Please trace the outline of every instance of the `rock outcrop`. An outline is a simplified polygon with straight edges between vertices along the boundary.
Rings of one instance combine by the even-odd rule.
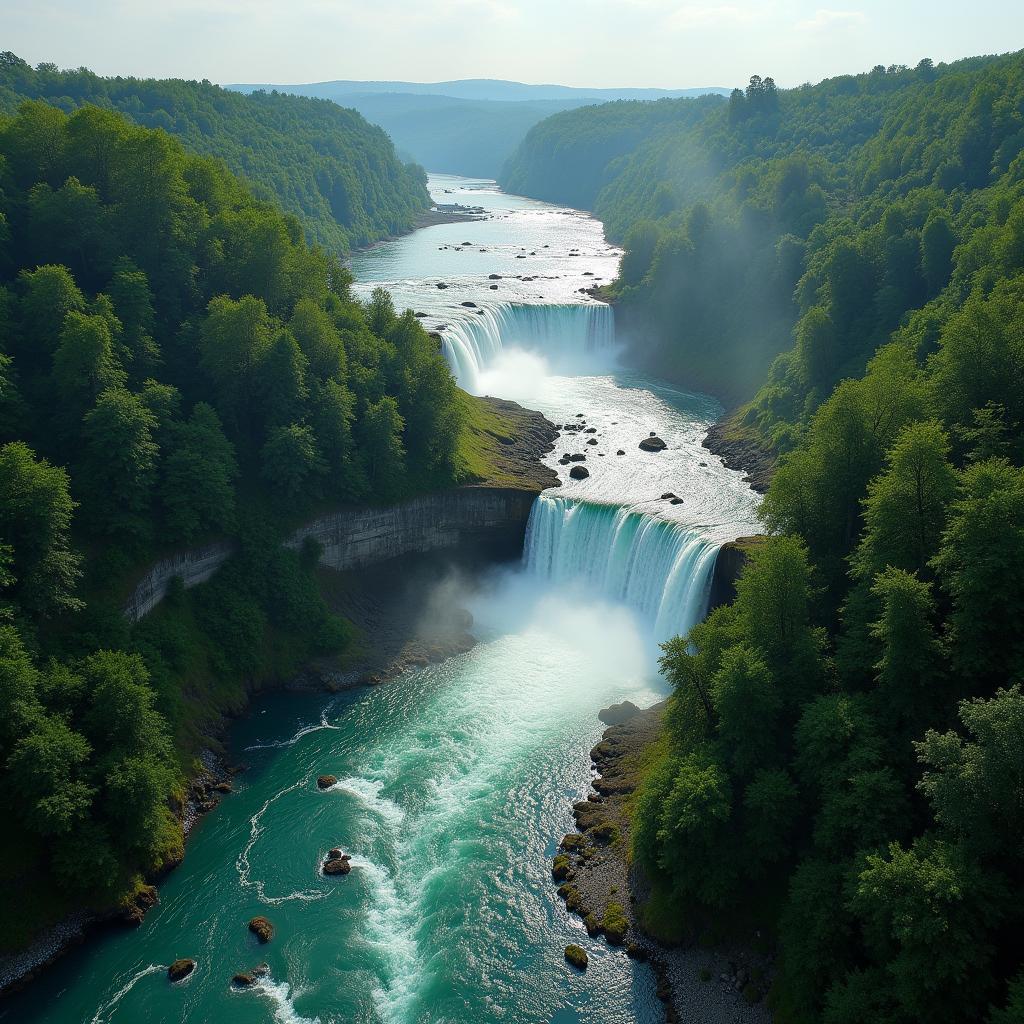
[[[173,961],[168,968],[167,974],[170,982],[178,982],[189,976],[194,970],[196,966],[196,961],[189,958],[180,958]]]

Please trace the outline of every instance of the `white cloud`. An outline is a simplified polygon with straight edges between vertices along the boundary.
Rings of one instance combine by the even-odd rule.
[[[838,29],[859,27],[866,23],[866,15],[861,11],[818,9],[813,16],[797,23],[797,29],[806,32],[817,32]]]

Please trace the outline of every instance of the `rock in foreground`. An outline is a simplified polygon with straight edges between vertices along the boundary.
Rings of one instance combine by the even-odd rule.
[[[666,442],[655,435],[651,436],[642,440],[639,444],[639,449],[650,452],[658,452],[667,448]]]
[[[619,725],[627,721],[639,712],[639,708],[629,700],[614,704],[600,711],[598,716],[600,721],[610,726]]]
[[[182,980],[191,974],[196,966],[196,961],[189,958],[180,958],[173,961],[168,968],[168,977],[171,982],[176,982]]]
[[[588,956],[585,950],[581,947],[574,944],[569,944],[565,950],[565,957],[568,962],[575,967],[581,970],[586,970],[588,963]]]

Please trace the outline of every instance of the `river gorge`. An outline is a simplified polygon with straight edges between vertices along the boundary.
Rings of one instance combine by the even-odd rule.
[[[618,365],[614,312],[589,294],[592,286],[615,278],[620,253],[605,241],[600,223],[582,213],[504,194],[492,183],[432,175],[430,188],[436,200],[484,209],[478,220],[434,225],[355,255],[352,266],[360,295],[382,285],[436,333],[459,384],[472,393],[508,398],[542,412],[564,430],[545,461],[561,480],[533,503],[521,562],[496,567],[464,590],[445,594],[471,611],[476,644],[470,651],[406,673],[390,685],[330,695],[280,694],[260,699],[230,733],[231,758],[248,763],[233,792],[192,834],[185,862],[160,885],[161,901],[137,931],[103,931],[0,1010],[0,1021],[108,1024],[115,1022],[477,1022],[626,1024],[664,1019],[652,972],[587,933],[556,897],[549,864],[592,777],[588,752],[602,733],[598,710],[626,698],[645,707],[667,694],[657,670],[658,642],[685,631],[704,615],[718,546],[756,530],[756,494],[700,444],[721,409],[713,399],[675,389]],[[351,874],[327,878],[319,868],[334,846],[353,854]],[[272,919],[276,937],[260,947],[244,925],[258,913]],[[198,966],[184,982],[169,985],[165,967],[177,957],[194,957]],[[264,961],[270,970],[245,989],[231,987],[232,975]],[[590,954],[586,973],[569,968],[562,952],[576,942]],[[640,450],[651,433],[665,440],[663,451]],[[339,781],[322,791],[315,780],[326,773]],[[570,478],[572,466],[585,466],[589,476]]]

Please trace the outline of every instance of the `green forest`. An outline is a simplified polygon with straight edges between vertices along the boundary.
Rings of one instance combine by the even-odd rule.
[[[350,294],[350,276],[334,255],[306,243],[297,218],[258,198],[218,160],[190,153],[166,131],[137,126],[118,113],[87,104],[71,114],[34,99],[0,122],[0,796],[5,814],[25,825],[0,836],[0,897],[5,909],[0,948],[11,949],[73,907],[105,908],[130,899],[143,877],[181,859],[183,831],[170,806],[181,799],[199,745],[225,714],[241,709],[249,689],[294,671],[314,653],[344,651],[351,629],[328,611],[312,575],[317,550],[286,551],[280,542],[301,518],[319,507],[390,500],[459,482],[469,474],[460,449],[468,408],[436,346],[412,314],[398,315],[383,290],[363,305]],[[120,608],[142,569],[161,553],[213,538],[236,538],[239,553],[212,581],[188,592],[175,587],[159,610],[131,627]]]
[[[34,68],[11,52],[0,53],[0,114],[14,115],[25,99],[42,99],[70,114],[86,104],[118,112],[140,126],[164,130],[180,139],[190,152],[223,160],[232,172],[245,178],[258,198],[272,201],[301,220],[307,239],[340,254],[410,229],[430,204],[422,168],[401,163],[387,134],[354,111],[325,100],[261,91],[245,96],[207,82],[101,77],[84,68],[64,71],[49,63]]]
[[[620,278],[608,292],[637,338],[632,352],[670,378],[744,403],[729,420],[729,436],[755,441],[778,461],[761,513],[769,538],[752,550],[732,603],[665,647],[661,666],[673,685],[664,734],[634,807],[633,856],[654,882],[647,923],[670,938],[695,921],[720,935],[727,921],[748,936],[764,928],[780,954],[771,999],[778,1022],[839,1024],[985,1021],[1000,1024],[1024,1020],[1024,971],[1019,934],[1024,921],[1024,644],[1024,152],[1024,54],[946,64],[891,67],[786,91],[759,77],[698,117],[683,99],[675,125],[642,109],[631,129],[621,123],[628,109],[588,108],[536,127],[506,171],[511,186],[588,204],[595,186],[556,182],[559,150],[585,145],[608,157],[592,207],[626,248]]]

